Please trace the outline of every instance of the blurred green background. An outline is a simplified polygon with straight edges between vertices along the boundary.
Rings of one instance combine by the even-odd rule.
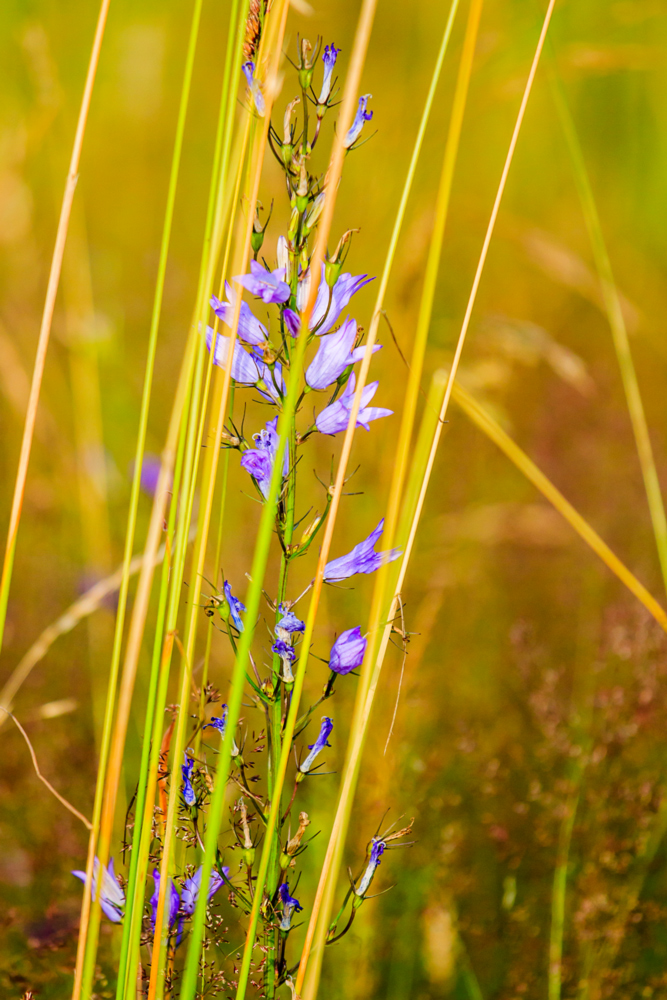
[[[568,870],[561,987],[563,997],[667,997],[667,862],[666,645],[661,631],[498,451],[452,406],[403,600],[411,640],[392,739],[384,752],[404,662],[400,648],[387,658],[348,848],[354,867],[383,817],[415,816],[415,846],[386,853],[375,886],[393,890],[363,907],[349,936],[327,956],[322,997],[337,998],[547,998],[554,871]],[[0,673],[2,683],[46,626],[121,559],[151,305],[190,9],[182,0],[112,0],[86,140],[32,457]],[[629,420],[571,166],[545,72],[540,70],[529,106],[465,349],[461,378],[660,600],[660,574]],[[581,140],[620,289],[659,471],[667,485],[667,338],[667,4],[665,0],[559,1],[550,32],[558,67]],[[0,6],[0,526],[5,532],[49,263],[97,10],[96,3],[7,0]],[[36,780],[21,734],[8,723],[0,729],[0,993],[65,998],[74,961],[80,888],[69,872],[85,859],[86,831]],[[543,14],[536,0],[486,0],[453,192],[424,380],[451,357]],[[447,10],[441,5],[380,0],[361,90],[372,93],[374,137],[347,162],[333,233],[359,226],[347,264],[353,272],[379,273]],[[113,617],[112,603],[56,642],[17,695],[15,707],[49,780],[84,813],[92,811],[100,706],[103,702]],[[194,298],[225,42],[226,4],[206,0],[168,270],[147,447],[160,451]],[[404,354],[412,342],[466,4],[461,5],[385,306]],[[357,437],[355,489],[364,492],[343,505],[333,548],[337,556],[375,526],[387,499],[396,417]],[[289,46],[299,33],[340,45],[345,70],[359,7],[348,0],[290,13]],[[257,509],[241,492],[248,485],[232,456],[230,495],[233,530],[225,540],[223,565],[240,586],[248,568]],[[318,628],[320,642],[367,615],[372,583],[365,579],[352,591],[329,591]],[[406,370],[387,330],[374,369],[381,383],[377,404],[400,410]],[[331,777],[308,806],[321,835],[306,858],[303,886],[316,877],[336,788]],[[146,662],[128,742],[126,789],[134,788]],[[261,198],[281,197],[279,170],[267,160]],[[344,733],[354,693],[342,687],[335,709],[338,732]],[[215,652],[213,681],[224,689],[230,663],[222,644]],[[367,327],[373,300],[373,285],[357,296],[354,315]],[[316,466],[323,476],[339,443],[317,442]],[[111,969],[116,942],[106,924],[102,954]],[[266,239],[272,253],[285,211],[279,209]],[[151,502],[143,497],[138,538],[142,542]],[[286,83],[278,108],[293,96]]]

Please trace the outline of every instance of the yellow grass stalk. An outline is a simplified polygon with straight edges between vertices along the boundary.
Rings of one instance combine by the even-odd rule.
[[[537,489],[541,492],[595,553],[644,606],[667,633],[667,614],[663,608],[572,505],[526,454],[472,396],[456,382],[452,391],[452,397],[469,417],[504,453]]]
[[[659,560],[664,586],[667,592],[667,519],[654,459],[649,430],[631,350],[620,296],[614,278],[613,271],[583,153],[575,125],[566,100],[564,89],[552,63],[551,79],[553,96],[572,163],[574,177],[581,204],[602,289],[602,295],[620,371],[637,449]]]
[[[80,159],[110,0],[102,0],[98,17],[66,183],[51,264],[32,379],[10,516],[7,540],[0,583],[0,650],[2,646],[9,593],[18,533],[39,400],[55,305],[75,190],[78,178]]]
[[[555,0],[550,0],[525,88],[473,283],[440,413],[405,551],[398,570],[398,578],[389,608],[384,598],[384,582],[389,576],[388,567],[377,581],[369,629],[369,643],[363,667],[347,757],[337,809],[317,896],[322,912],[312,913],[297,980],[297,993],[304,980],[305,968],[311,946],[314,952],[313,968],[304,995],[304,1000],[314,1000],[317,994],[321,966],[346,833],[349,822],[363,744],[370,714],[404,579],[430,473],[447,409],[455,372],[459,362],[507,178],[553,10]],[[400,496],[391,493],[388,511],[398,510]],[[379,651],[376,659],[377,635],[382,626],[383,630]],[[391,485],[394,491],[399,482],[398,470]],[[394,540],[387,534],[384,542],[391,546]],[[411,376],[421,377],[412,364]],[[425,281],[425,295],[429,293]]]

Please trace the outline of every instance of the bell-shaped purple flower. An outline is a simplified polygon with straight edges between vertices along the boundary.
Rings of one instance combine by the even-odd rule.
[[[318,414],[315,423],[318,430],[323,434],[334,435],[346,429],[352,409],[356,380],[355,374],[351,373],[344,392],[341,397]],[[369,423],[374,420],[391,415],[393,411],[385,408],[368,406],[380,383],[376,381],[365,386],[361,396],[361,402],[357,417],[356,426],[369,430]]]
[[[340,51],[333,44],[330,46],[326,46],[322,57],[324,64],[324,70],[321,90],[317,102],[320,106],[326,104],[330,96],[332,84],[332,76],[337,57]]]
[[[322,390],[337,381],[346,369],[363,358],[367,347],[363,346],[353,349],[357,334],[357,328],[356,321],[348,318],[338,331],[321,338],[318,350],[313,360],[308,367],[305,378],[308,384],[313,389]],[[380,349],[380,345],[373,345],[372,354]]]
[[[180,896],[173,879],[170,878],[167,893],[166,908],[167,912],[168,928],[170,930],[174,927],[180,906]],[[151,910],[151,922],[154,930],[156,922],[161,878],[159,869],[155,868],[153,872],[154,887],[154,892],[150,900]]]
[[[323,578],[327,582],[338,582],[360,573],[368,574],[373,572],[386,563],[394,560],[399,557],[401,553],[400,549],[387,550],[379,553],[374,551],[374,547],[383,532],[384,520],[383,518],[376,528],[366,539],[359,543],[347,554],[331,561],[326,565]]]
[[[108,869],[102,866],[102,874],[100,898],[100,907],[109,920],[115,923],[120,923],[123,919],[125,907],[125,895],[115,876],[113,857],[109,860]],[[91,896],[95,901],[100,872],[100,860],[95,856],[91,889]],[[76,870],[71,873],[85,884],[86,880],[86,871]]]
[[[373,96],[368,94],[360,97],[356,114],[352,125],[346,135],[343,142],[343,146],[348,149],[354,144],[359,137],[363,128],[365,122],[371,120],[373,116],[373,112],[367,110],[368,101]]]
[[[237,340],[234,350],[231,376],[238,384],[247,386],[254,385],[261,381],[264,374],[263,370],[267,367],[262,360],[245,351]],[[213,359],[213,364],[226,369],[231,340],[229,336],[219,333],[216,337]],[[207,348],[210,353],[214,330],[210,327],[206,328],[206,342]]]
[[[283,318],[288,331],[293,338],[297,337],[299,333],[301,325],[301,321],[299,315],[291,309],[285,308],[283,312]]]
[[[343,675],[347,674],[362,664],[367,646],[367,640],[361,635],[361,627],[357,627],[344,631],[336,640],[331,650],[329,665],[333,672]]]
[[[264,118],[265,112],[265,101],[259,84],[255,76],[255,64],[251,61],[247,61],[241,67],[251,93],[255,107],[259,116]]]
[[[282,659],[287,659],[292,664],[296,658],[296,654],[291,644],[281,639],[276,639],[271,648],[274,653]]]
[[[253,314],[247,302],[241,301],[238,325],[238,337],[249,345],[262,345],[267,339],[268,334],[266,328]],[[228,327],[232,326],[237,293],[233,290],[230,284],[225,282],[225,291],[228,301],[222,303],[214,294],[211,298],[210,303],[215,313]]]
[[[333,721],[328,717],[323,717],[322,720],[320,732],[315,743],[309,746],[310,753],[299,767],[299,771],[306,775],[310,770],[320,752],[326,747],[332,746],[328,742],[328,738],[332,731],[333,727]]]
[[[374,837],[371,843],[371,854],[365,870],[359,884],[354,891],[357,896],[364,897],[369,888],[375,873],[385,849],[385,843],[380,837]]]
[[[191,781],[192,772],[194,765],[194,758],[188,757],[187,752],[184,752],[184,763],[181,767],[182,772],[183,784],[182,790],[185,803],[190,807],[194,806],[196,802],[196,796]]]
[[[185,880],[181,894],[181,903],[180,908],[181,912],[184,917],[191,917],[194,912],[201,888],[202,872],[203,866],[200,866],[193,876]],[[224,883],[224,880],[217,870],[212,870],[209,881],[208,898],[210,900]],[[229,867],[223,867],[223,871],[226,877],[229,875]]]
[[[238,632],[242,632],[245,628],[243,622],[239,614],[246,611],[245,605],[237,598],[233,596],[230,583],[225,579],[223,587],[226,602],[229,609],[229,615]]]
[[[253,439],[256,443],[256,448],[246,450],[243,454],[241,461],[241,465],[255,480],[263,496],[268,498],[272,470],[279,442],[279,436],[276,429],[278,418],[277,416],[266,423],[266,428],[253,435]],[[283,477],[287,476],[289,469],[289,461],[286,446],[285,449],[283,467]]]
[[[348,305],[353,295],[365,285],[374,279],[366,274],[354,276],[348,272],[341,274],[333,287],[329,286],[325,279],[325,265],[322,263],[320,282],[314,307],[309,323],[309,329],[320,335],[328,332],[337,322],[342,312]],[[307,302],[310,288],[310,269],[308,269],[298,283],[296,297],[298,310],[302,312]],[[300,320],[296,326],[296,331],[289,330],[296,336],[300,325]]]
[[[302,911],[302,906],[298,900],[290,895],[288,883],[284,881],[279,888],[279,896],[283,907],[280,923],[280,929],[288,932],[291,928],[291,921],[293,913]]]
[[[284,281],[285,273],[285,268],[279,268],[273,271],[269,271],[253,259],[250,264],[251,273],[235,277],[234,280],[245,287],[250,293],[260,298],[267,304],[282,304],[290,298],[290,286]]]

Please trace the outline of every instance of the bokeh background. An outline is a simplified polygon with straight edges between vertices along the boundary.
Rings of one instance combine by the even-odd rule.
[[[414,633],[405,662],[400,647],[388,657],[367,748],[348,851],[356,868],[377,825],[415,816],[414,846],[386,853],[375,886],[388,892],[362,908],[350,934],[327,958],[322,995],[331,998],[546,998],[555,871],[567,871],[562,996],[667,997],[666,644],[661,631],[514,468],[453,405],[437,462],[404,598],[406,628]],[[38,420],[0,671],[2,683],[39,635],[93,581],[116,569],[121,557],[152,297],[190,9],[185,0],[113,0],[91,112]],[[660,600],[661,580],[627,411],[569,157],[544,71],[534,88],[475,311],[460,377]],[[663,0],[559,1],[550,32],[557,64],[581,140],[624,307],[660,475],[666,486],[667,306],[667,3]],[[57,217],[97,10],[83,0],[5,0],[0,9],[0,527],[5,531]],[[73,968],[81,887],[69,873],[85,861],[86,831],[36,780],[23,739],[11,724],[0,728],[0,992],[5,996],[66,997]],[[424,380],[451,357],[543,13],[537,0],[486,0],[453,192]],[[380,0],[362,85],[372,96],[374,138],[347,161],[334,230],[359,227],[348,262],[353,272],[379,273],[447,10],[443,5]],[[113,602],[57,640],[22,688],[14,703],[47,777],[82,811],[90,814],[113,619]],[[193,304],[225,44],[226,3],[205,2],[167,279],[148,446],[159,453]],[[464,14],[455,27],[387,299],[388,319],[405,354],[413,336]],[[334,555],[368,533],[384,510],[397,418],[357,434],[354,491],[341,510]],[[240,587],[250,560],[256,513],[233,455],[224,566]],[[290,13],[289,46],[299,32],[341,45],[343,70],[355,30],[358,3],[315,1],[313,14]],[[353,591],[329,591],[317,633],[323,649],[333,633],[367,615],[373,581],[362,580]],[[405,365],[386,328],[374,370],[381,383],[377,403],[401,410]],[[310,793],[309,810],[322,834],[306,858],[303,884],[317,875],[336,778],[326,778]],[[131,796],[139,745],[145,662],[129,737],[125,781]],[[354,692],[351,680],[335,704],[338,764]],[[267,160],[261,197],[281,199],[279,170]],[[222,642],[214,653],[213,680],[223,689],[231,666]],[[312,467],[326,477],[334,442],[317,443]],[[368,325],[373,286],[359,294],[354,315]],[[101,956],[111,970],[117,942],[106,925]],[[272,253],[285,212],[278,206],[264,248]],[[318,502],[315,476],[304,489],[304,505]],[[138,539],[142,541],[151,501],[142,499]],[[404,668],[395,728],[384,751]],[[323,682],[315,667],[309,689],[316,694]]]

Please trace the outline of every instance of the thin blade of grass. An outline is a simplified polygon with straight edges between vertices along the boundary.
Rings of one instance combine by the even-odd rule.
[[[583,152],[574,121],[568,105],[563,86],[552,59],[550,77],[552,94],[570,155],[574,177],[602,289],[602,294],[623,384],[627,405],[635,439],[664,586],[667,593],[667,518],[655,463],[647,421],[631,350],[620,296],[616,285],[596,203]]]
[[[98,17],[66,183],[51,264],[32,379],[10,516],[7,540],[0,583],[0,651],[2,646],[15,553],[38,405],[50,336],[75,190],[78,178],[80,160],[92,95],[107,18],[110,0],[102,0]]]
[[[473,397],[456,382],[452,394],[453,398],[469,417],[507,456],[559,512],[580,536],[627,588],[633,593],[665,631],[667,631],[667,613],[582,516],[566,499],[547,477]]]

